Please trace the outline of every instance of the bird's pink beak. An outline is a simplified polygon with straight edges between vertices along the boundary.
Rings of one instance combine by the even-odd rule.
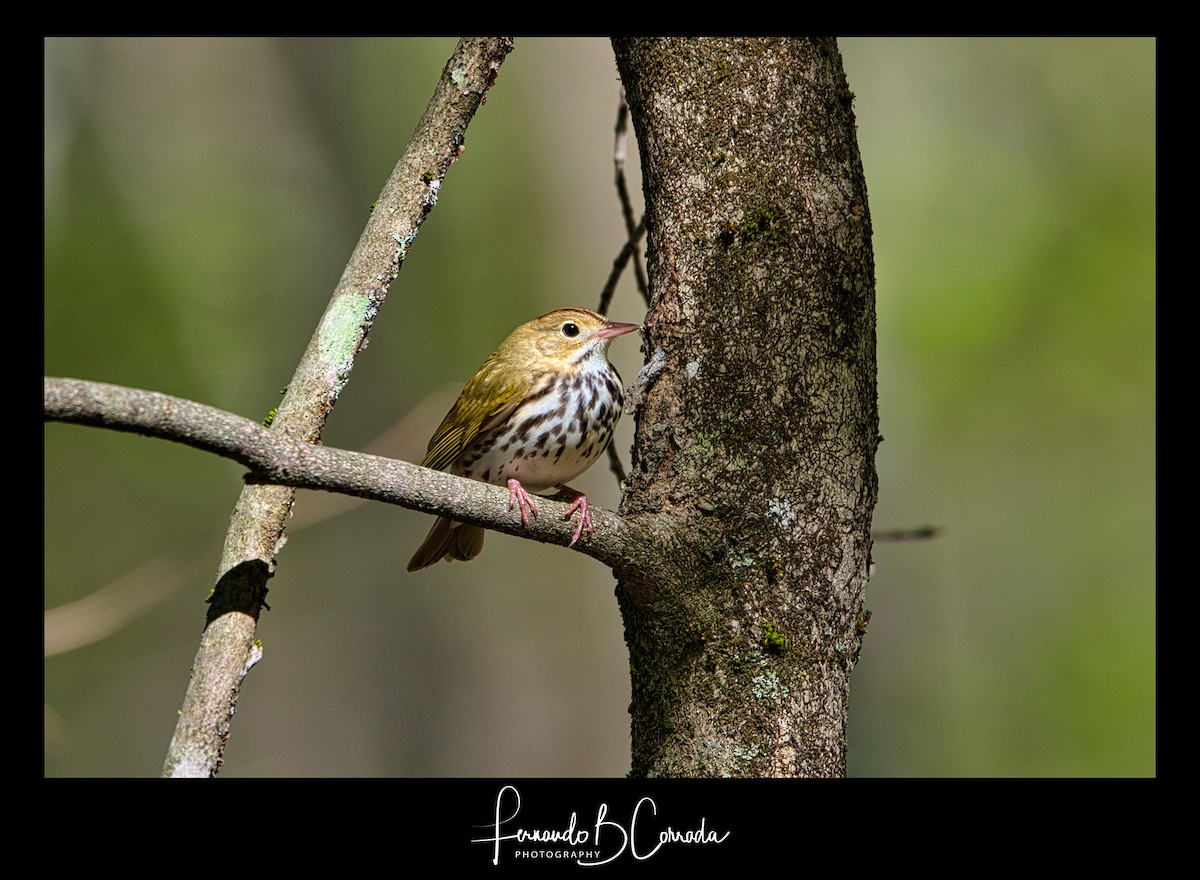
[[[640,330],[640,325],[616,322],[609,322],[596,334],[601,338],[607,339],[632,332]]]

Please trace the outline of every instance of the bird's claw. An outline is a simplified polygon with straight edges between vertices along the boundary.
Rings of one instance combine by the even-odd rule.
[[[567,547],[573,546],[580,538],[585,530],[590,537],[593,531],[592,519],[585,494],[564,486],[558,486],[559,491],[574,499],[563,519],[569,520],[578,510],[579,514],[578,522],[573,536]]]
[[[572,501],[564,517],[567,521],[578,512],[578,521],[572,538],[568,545],[568,548],[578,542],[585,532],[590,536],[593,531],[593,523],[585,494],[566,486],[559,485],[558,490]],[[515,479],[509,479],[507,483],[510,495],[509,506],[510,511],[516,506],[519,510],[522,523],[527,529],[529,525],[529,515],[538,516],[537,506],[531,494]]]
[[[509,479],[507,483],[510,495],[509,510],[511,511],[515,504],[519,508],[521,520],[524,526],[528,528],[529,524],[529,513],[537,517],[537,507],[532,497],[516,479]]]

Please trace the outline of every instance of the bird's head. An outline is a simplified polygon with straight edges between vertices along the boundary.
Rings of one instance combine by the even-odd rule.
[[[594,311],[578,308],[567,308],[548,313],[517,327],[501,345],[496,354],[497,358],[519,360],[526,359],[538,361],[546,368],[569,368],[593,357],[605,357],[612,338],[641,329],[638,325],[610,321]]]

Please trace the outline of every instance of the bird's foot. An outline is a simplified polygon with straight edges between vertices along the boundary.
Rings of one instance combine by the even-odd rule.
[[[508,479],[507,483],[510,495],[509,510],[513,509],[514,505],[518,506],[523,525],[528,528],[529,524],[529,513],[537,517],[537,508],[532,496],[528,493],[517,479]]]
[[[564,518],[569,520],[574,513],[579,512],[578,522],[573,536],[568,546],[572,546],[578,541],[585,529],[590,537],[593,530],[592,519],[588,507],[586,495],[565,485],[556,486],[560,493],[573,500]]]

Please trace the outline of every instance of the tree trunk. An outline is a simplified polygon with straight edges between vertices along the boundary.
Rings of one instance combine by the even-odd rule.
[[[635,408],[636,440],[620,513],[661,533],[670,524],[667,558],[654,567],[618,566],[618,589],[632,671],[632,775],[637,776],[844,776],[849,679],[866,629],[863,611],[877,483],[874,461],[878,438],[873,257],[867,198],[849,90],[833,39],[637,39],[613,41],[640,149],[648,220],[648,258],[652,303],[645,320],[646,383]]]

